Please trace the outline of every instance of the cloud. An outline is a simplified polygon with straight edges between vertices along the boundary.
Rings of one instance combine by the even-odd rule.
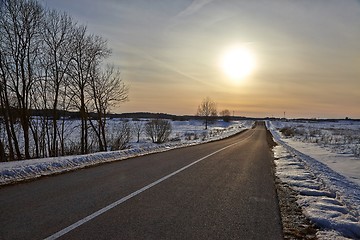
[[[207,5],[216,0],[192,0],[191,4],[189,4],[186,8],[181,11],[171,19],[170,20],[167,27],[166,26],[165,32],[166,32],[174,28],[189,17],[190,16],[194,15]]]
[[[206,81],[196,77],[183,71],[178,67],[177,67],[170,63],[165,60],[162,60],[161,57],[157,57],[148,53],[148,51],[143,50],[139,48],[137,48],[123,42],[117,42],[118,46],[122,46],[122,49],[126,49],[127,53],[138,57],[138,58],[146,60],[152,62],[161,67],[168,70],[180,75],[188,79],[190,79],[205,85],[211,85]]]
[[[179,18],[184,17],[195,14],[197,12],[206,5],[210,3],[215,0],[193,0],[191,4],[185,9],[178,14],[177,17]]]

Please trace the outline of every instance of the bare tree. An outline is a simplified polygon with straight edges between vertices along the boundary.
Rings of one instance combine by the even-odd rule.
[[[226,110],[222,110],[220,113],[221,118],[222,117],[225,122],[229,122],[231,117],[231,114],[229,110],[228,109],[224,109]]]
[[[1,51],[1,61],[6,63],[1,65],[3,73],[10,80],[5,80],[7,90],[11,91],[16,98],[16,104],[8,107],[18,109],[20,114],[20,121],[22,129],[24,141],[24,157],[29,160],[30,156],[30,143],[29,139],[31,98],[31,90],[38,76],[36,76],[36,69],[39,63],[41,42],[39,37],[40,35],[40,26],[43,13],[43,9],[40,4],[35,1],[29,0],[20,0],[16,1],[6,0],[1,1],[1,14],[0,25],[2,38]],[[8,99],[3,99],[5,104],[9,103]],[[5,93],[4,97],[6,98],[10,96]],[[14,140],[14,135],[11,139]]]
[[[115,128],[116,134],[115,132],[115,137],[113,140],[112,146],[112,150],[120,150],[124,149],[128,147],[128,144],[131,138],[131,133],[132,131],[130,123],[126,121],[122,121],[120,125]]]
[[[3,122],[1,117],[0,120],[0,162],[4,162],[7,161],[3,140]]]
[[[22,159],[26,158],[65,155],[65,119],[60,119],[60,112],[71,110],[78,110],[81,118],[81,153],[87,153],[91,144],[88,143],[88,134],[92,128],[96,140],[92,144],[98,143],[100,151],[107,150],[106,125],[106,113],[115,105],[126,100],[128,96],[128,89],[120,78],[120,71],[111,67],[107,67],[103,70],[102,62],[110,53],[105,40],[98,36],[89,34],[85,26],[78,26],[67,14],[46,10],[35,0],[0,0],[0,115],[4,122],[4,131],[5,135],[1,140],[7,160]],[[90,119],[89,111],[94,111],[95,117]],[[41,113],[42,116],[33,116],[34,112]]]
[[[172,127],[170,122],[166,120],[160,119],[153,119],[155,120],[151,120],[145,124],[145,133],[151,138],[153,143],[162,143],[166,141],[170,135],[172,130]]]
[[[74,55],[70,67],[70,81],[69,83],[70,91],[75,97],[73,102],[75,107],[79,110],[81,121],[81,153],[83,154],[88,153],[88,104],[90,100],[87,89],[89,87],[90,81],[94,76],[92,76],[100,65],[101,61],[110,54],[110,50],[107,48],[105,40],[98,36],[92,35],[88,35],[87,32],[86,27],[82,26],[77,28],[74,34],[72,49]]]
[[[1,33],[4,29],[0,27],[0,113],[3,118],[5,126],[9,151],[9,160],[11,161],[15,159],[15,152],[17,159],[21,159],[21,155],[17,137],[15,133],[15,129],[14,125],[15,121],[15,116],[12,112],[13,107],[11,103],[11,93],[9,89],[8,77],[8,73],[6,70],[7,61],[6,52],[3,50],[6,49],[3,44],[2,37],[5,36]]]
[[[204,119],[205,129],[209,128],[208,127],[208,124],[210,120],[217,116],[217,111],[215,102],[214,102],[208,97],[204,99],[203,99],[202,103],[198,106],[197,115],[198,116],[202,117]]]
[[[144,130],[144,123],[140,120],[136,121],[133,121],[133,130],[137,137],[137,142],[138,144],[140,140],[140,136],[141,134]]]
[[[95,124],[90,117],[90,123],[98,139],[99,147],[99,151],[106,151],[107,147],[106,136],[106,115],[110,108],[128,99],[128,88],[124,83],[121,78],[120,71],[115,69],[113,66],[107,65],[104,71],[98,70],[95,68],[89,83],[88,94],[91,100],[90,109],[95,112]]]
[[[56,156],[59,154],[57,150],[58,148],[58,127],[57,120],[58,122],[59,102],[60,94],[62,93],[61,88],[64,88],[66,77],[69,71],[69,68],[73,53],[71,46],[74,37],[75,25],[70,17],[65,13],[60,13],[56,11],[48,11],[45,16],[45,20],[43,23],[42,37],[44,41],[44,56],[42,60],[45,81],[48,82],[46,92],[43,92],[44,97],[46,95],[46,101],[48,106],[44,106],[46,110],[49,106],[51,110],[51,115],[52,123],[51,128],[46,128],[52,132],[47,134],[52,137],[49,139],[49,148],[50,156]]]
[[[4,147],[4,145],[2,141],[0,139],[0,162],[5,162],[6,160],[5,152]]]

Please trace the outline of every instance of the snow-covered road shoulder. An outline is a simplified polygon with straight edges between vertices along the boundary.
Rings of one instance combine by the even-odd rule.
[[[95,153],[91,154],[71,156],[26,160],[22,161],[4,162],[0,162],[0,186],[41,177],[42,176],[57,174],[109,162],[118,161],[148,154],[166,151],[173,149],[201,144],[226,138],[250,128],[254,122],[251,121],[242,121],[230,125],[226,127],[216,127],[216,126],[209,130],[213,134],[204,140],[200,139],[169,142],[162,144],[151,144],[147,143],[139,144],[134,144],[134,146],[129,149],[117,151]],[[185,135],[186,129],[180,128],[176,129],[175,125],[175,130],[178,135],[181,130]]]
[[[305,215],[316,225],[321,228],[317,235],[320,239],[349,238],[360,238],[360,223],[359,219],[360,207],[360,186],[333,170],[328,166],[312,157],[301,152],[286,143],[280,133],[271,122],[267,121],[267,126],[278,145],[273,149],[274,153],[276,168],[276,175],[291,188],[297,193],[297,202],[301,207]]]

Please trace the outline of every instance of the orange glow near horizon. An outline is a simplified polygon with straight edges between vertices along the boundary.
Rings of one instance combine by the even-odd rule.
[[[240,1],[236,0],[220,1],[207,0],[191,1],[176,0],[170,1],[116,1],[64,0],[60,1],[42,0],[48,7],[67,12],[81,23],[86,23],[89,32],[102,36],[108,40],[108,46],[113,50],[109,62],[120,68],[124,82],[129,86],[129,101],[111,109],[112,112],[160,112],[181,115],[196,114],[197,107],[205,97],[209,97],[216,102],[219,111],[226,109],[240,116],[265,117],[270,116],[281,117],[285,111],[287,117],[332,118],[360,118],[360,29],[356,23],[360,21],[360,4],[359,0],[339,1],[335,0],[273,1]]]

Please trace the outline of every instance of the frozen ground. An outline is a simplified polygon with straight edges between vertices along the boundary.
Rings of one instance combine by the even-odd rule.
[[[5,162],[0,162],[0,185],[3,185],[16,182],[40,177],[45,175],[49,175],[68,171],[102,163],[107,162],[122,160],[151,153],[166,151],[171,149],[194,145],[217,140],[228,137],[251,127],[254,121],[237,121],[229,122],[218,121],[209,126],[209,130],[205,130],[201,121],[191,120],[193,121],[171,121],[173,130],[169,142],[162,144],[154,144],[142,133],[138,144],[134,136],[132,140],[129,144],[129,148],[125,150],[96,153],[84,155],[69,156],[53,158],[34,159],[21,161]],[[114,119],[110,125],[115,125],[118,120]],[[76,138],[76,136],[69,136],[69,138]]]
[[[297,193],[297,202],[302,208],[305,215],[321,229],[316,235],[321,239],[360,239],[360,223],[359,219],[360,207],[360,188],[359,184],[360,174],[360,159],[354,150],[358,143],[358,132],[360,128],[360,122],[345,122],[293,122],[273,121],[267,123],[268,127],[279,145],[274,148],[274,152],[277,176]],[[285,128],[292,129],[292,131],[288,131],[286,137],[278,131]]]
[[[297,202],[302,208],[305,215],[314,223],[322,229],[316,235],[321,239],[360,239],[360,223],[359,219],[360,207],[360,157],[358,152],[360,141],[360,122],[296,122],[268,121],[267,125],[279,145],[274,148],[277,176],[297,193]],[[164,144],[153,144],[142,133],[139,144],[133,137],[128,150],[72,156],[0,163],[0,185],[35,178],[45,175],[63,172],[101,163],[121,160],[150,153],[165,151],[176,148],[198,144],[227,137],[251,127],[253,123],[252,121],[244,121],[228,123],[220,121],[210,127],[209,131],[204,131],[202,123],[198,121],[172,121],[173,132],[170,137],[171,141]],[[287,138],[278,131],[286,127],[292,129],[291,133]],[[114,119],[112,125],[117,123]],[[69,136],[73,139],[77,136]]]

